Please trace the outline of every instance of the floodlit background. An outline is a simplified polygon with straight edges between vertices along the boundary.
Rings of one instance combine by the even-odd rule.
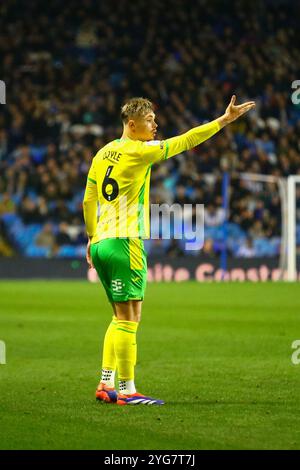
[[[8,0],[0,4],[0,79],[6,86],[6,104],[0,104],[0,414],[1,430],[0,449],[299,449],[299,353],[292,346],[300,337],[299,283],[273,282],[295,277],[295,258],[300,246],[300,184],[296,182],[288,191],[287,177],[300,174],[300,89],[299,34],[299,1],[285,0],[230,1],[210,0],[60,1]],[[94,393],[99,376],[102,341],[111,313],[102,288],[96,281],[95,272],[88,270],[85,258],[86,238],[82,214],[82,201],[88,168],[99,147],[121,136],[120,107],[129,97],[142,96],[154,101],[160,139],[171,137],[222,115],[233,93],[239,102],[255,100],[257,108],[197,148],[152,167],[151,203],[205,204],[205,242],[202,251],[185,251],[185,240],[149,240],[144,243],[149,255],[148,284],[139,336],[139,353],[136,382],[139,390],[167,401],[163,409],[105,406],[95,402]],[[207,280],[261,281],[265,282],[201,282]]]
[[[199,0],[191,3],[180,1],[153,1],[149,6],[142,0],[132,2],[60,1],[54,0],[45,5],[38,1],[10,1],[1,4],[0,48],[1,52],[0,78],[6,83],[7,104],[0,107],[0,163],[1,167],[0,198],[1,236],[0,253],[2,257],[22,256],[33,258],[84,258],[86,241],[81,205],[88,168],[97,150],[120,135],[122,130],[119,114],[121,104],[132,96],[146,96],[155,103],[160,138],[170,137],[221,115],[234,92],[240,102],[251,99],[257,102],[256,109],[199,147],[152,168],[151,203],[200,203],[206,206],[205,246],[200,252],[185,252],[185,240],[151,240],[145,244],[150,257],[206,257],[216,261],[224,249],[230,258],[267,258],[276,260],[272,266],[279,266],[282,237],[282,195],[278,186],[278,178],[299,173],[300,163],[299,127],[300,105],[292,102],[291,96],[295,91],[295,101],[300,100],[291,83],[300,77],[297,18],[298,4],[292,1],[226,2]],[[228,223],[224,234],[225,211],[222,184],[224,172],[228,172],[230,177]],[[245,173],[265,177],[245,178]],[[300,205],[300,188],[296,188],[297,200]],[[298,225],[296,241],[300,242],[300,229]]]

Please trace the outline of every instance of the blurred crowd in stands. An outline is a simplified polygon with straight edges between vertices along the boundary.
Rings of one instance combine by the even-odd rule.
[[[120,106],[131,96],[144,96],[154,101],[159,129],[158,138],[171,137],[223,114],[233,92],[239,101],[256,100],[257,107],[244,118],[237,121],[200,146],[152,168],[151,203],[205,204],[205,243],[201,253],[211,257],[218,256],[224,241],[224,210],[222,206],[222,176],[225,170],[230,174],[230,208],[226,247],[230,255],[243,257],[275,256],[279,253],[281,229],[281,205],[277,183],[252,182],[242,177],[242,173],[272,175],[277,178],[300,173],[300,106],[291,102],[291,82],[300,78],[299,47],[299,2],[258,0],[254,2],[235,0],[228,2],[201,0],[170,0],[146,2],[142,0],[101,2],[92,0],[52,1],[45,4],[37,0],[11,0],[0,4],[0,79],[6,82],[7,104],[0,107],[0,255],[51,256],[84,256],[86,239],[82,215],[82,200],[88,168],[98,149],[121,135]],[[184,256],[184,244],[179,240],[151,240],[146,242],[148,253],[155,255]]]

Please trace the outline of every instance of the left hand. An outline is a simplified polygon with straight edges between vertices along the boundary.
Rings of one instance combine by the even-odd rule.
[[[255,102],[253,101],[246,102],[240,105],[235,105],[236,97],[236,95],[233,95],[229,104],[225,112],[224,117],[227,122],[227,123],[231,123],[244,114],[255,107]]]

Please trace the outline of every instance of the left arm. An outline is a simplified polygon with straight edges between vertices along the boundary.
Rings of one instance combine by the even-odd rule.
[[[167,147],[167,154],[165,158],[171,157],[183,151],[189,150],[207,140],[224,127],[234,121],[254,107],[255,103],[252,101],[239,105],[235,105],[236,97],[237,96],[233,95],[229,104],[226,109],[224,114],[215,120],[200,126],[191,129],[183,135],[177,136],[166,140],[165,143]]]
[[[185,133],[162,141],[150,141],[140,143],[140,152],[147,163],[153,163],[167,159],[195,147],[213,136],[225,126],[229,124],[250,110],[255,106],[255,102],[251,101],[239,105],[235,105],[236,97],[234,94],[223,115],[216,119],[203,125],[198,126],[191,129]]]

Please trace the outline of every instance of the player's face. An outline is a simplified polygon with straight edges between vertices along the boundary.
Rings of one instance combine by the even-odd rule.
[[[155,121],[155,115],[152,111],[144,116],[134,120],[135,126],[135,135],[138,140],[145,141],[152,140],[155,138],[156,132],[158,126]]]

